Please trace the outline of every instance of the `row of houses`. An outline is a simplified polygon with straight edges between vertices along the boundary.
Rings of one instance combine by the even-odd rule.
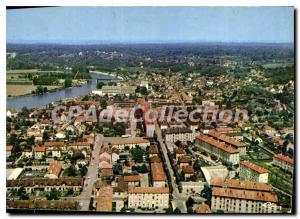
[[[59,191],[68,191],[69,189],[73,189],[73,191],[77,191],[78,192],[82,190],[83,184],[83,179],[81,178],[61,178],[57,179],[41,178],[34,178],[30,179],[25,179],[7,180],[6,183],[6,188],[7,192],[14,191],[12,190],[17,190],[21,187],[24,187],[26,192],[30,193],[36,191],[42,191],[49,192],[53,189],[55,189]]]

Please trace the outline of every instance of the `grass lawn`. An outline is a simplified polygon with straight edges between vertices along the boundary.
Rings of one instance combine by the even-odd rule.
[[[6,87],[6,95],[9,96],[18,96],[27,94],[31,94],[32,91],[35,91],[37,86],[33,85],[17,85],[7,84]],[[60,86],[46,86],[48,90],[49,91],[58,88],[62,87]],[[43,87],[45,87],[44,85]]]

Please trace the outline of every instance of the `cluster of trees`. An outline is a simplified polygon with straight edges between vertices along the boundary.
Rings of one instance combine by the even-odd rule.
[[[139,93],[144,96],[147,96],[148,94],[147,88],[143,86],[137,86],[136,90],[134,91],[137,93]]]
[[[33,84],[36,85],[57,85],[59,79],[64,79],[65,81],[65,87],[67,82],[67,85],[71,86],[72,79],[83,79],[90,80],[92,77],[87,73],[42,73],[44,74],[40,74],[32,78]]]
[[[268,86],[269,85],[276,84],[274,85],[281,84],[285,84],[289,82],[290,80],[294,81],[294,77],[295,71],[294,66],[288,66],[288,67],[270,68],[268,68],[264,70],[265,76],[269,80],[266,82]]]
[[[47,87],[44,87],[40,85],[39,84],[36,88],[36,90],[31,93],[34,93],[40,95],[48,92],[48,91]]]
[[[43,45],[39,44],[31,45],[7,44],[7,52],[16,52],[18,55],[13,59],[7,59],[7,69],[16,69],[20,68],[24,69],[37,68],[48,70],[55,70],[57,66],[62,68],[67,67],[66,63],[71,66],[73,73],[88,73],[89,69],[82,66],[102,66],[95,68],[106,71],[116,71],[116,69],[136,67],[143,63],[144,69],[151,68],[155,68],[164,69],[165,73],[170,67],[173,72],[187,72],[196,71],[199,66],[207,64],[219,65],[225,57],[244,64],[251,64],[278,61],[286,61],[293,62],[294,56],[293,44],[241,44],[219,43],[213,44],[209,43],[186,43],[182,44],[179,43],[175,44],[141,44],[127,45],[123,44],[105,45]],[[218,70],[212,69],[213,74],[218,74]],[[81,55],[78,54],[83,51],[85,52]],[[203,71],[210,72],[204,68]]]
[[[145,155],[145,150],[144,150],[139,146],[137,144],[137,146],[131,149],[130,150],[131,156],[132,154],[132,158],[135,162],[139,163],[142,163],[144,160],[143,156]]]
[[[46,195],[47,200],[59,200],[60,196],[61,198],[61,194],[58,190],[54,189],[51,189],[51,191],[47,193],[46,193],[45,197]]]

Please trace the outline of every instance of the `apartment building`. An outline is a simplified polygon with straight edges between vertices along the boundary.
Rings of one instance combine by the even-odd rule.
[[[123,179],[124,183],[127,183],[129,187],[130,186],[138,186],[136,187],[140,186],[140,176],[138,175],[131,175],[127,176],[124,176]]]
[[[241,161],[240,164],[240,171],[239,175],[241,180],[257,181],[258,182],[264,183],[268,183],[268,177],[269,175],[268,170],[256,164],[252,163],[248,161]]]
[[[282,155],[283,154],[276,154],[275,156],[274,154],[273,161],[273,165],[277,166],[286,171],[293,174],[294,165],[294,161],[290,157]]]
[[[203,151],[209,154],[209,155],[213,155],[215,156],[222,161],[230,163],[234,165],[239,163],[239,151],[231,146],[218,141],[206,135],[201,134],[196,137],[196,141],[195,142],[201,151]]]
[[[151,174],[153,187],[166,187],[167,185],[167,179],[166,174],[163,168],[162,163],[153,162],[155,163],[151,163]]]
[[[107,96],[124,95],[129,96],[131,94],[135,94],[136,86],[103,86],[102,89],[98,90],[93,90],[92,93],[98,95],[102,96],[109,95]]]
[[[232,147],[238,150],[241,156],[242,155],[246,155],[246,145],[243,143],[239,141],[232,137],[222,134],[219,132],[215,130],[209,130],[207,134],[208,134],[208,136],[213,138],[214,139]]]
[[[243,136],[240,128],[224,127],[218,127],[220,128],[216,128],[216,131],[222,134],[235,138],[237,140],[243,141],[241,140],[243,140]]]
[[[190,142],[194,141],[195,135],[192,130],[189,129],[184,127],[179,127],[175,128],[171,128],[163,131],[164,137],[166,142],[173,142],[173,143],[177,141],[186,142],[190,141]]]
[[[101,188],[100,187],[98,199],[97,200],[96,211],[105,212],[111,212],[112,210],[112,206],[113,192],[113,188],[110,186],[105,186]]]
[[[215,211],[221,210],[227,213],[281,213],[281,206],[277,206],[278,199],[277,195],[272,192],[272,186],[264,183],[260,183],[251,181],[244,181],[229,179],[224,180],[216,179],[211,180],[212,191],[211,208],[212,212],[217,212]]]
[[[158,209],[164,209],[169,207],[169,188],[167,187],[129,187],[128,190],[128,207],[136,209],[137,208]]]
[[[150,146],[150,141],[146,139],[139,137],[130,137],[126,138],[120,137],[113,137],[111,138],[107,138],[109,142],[110,142],[113,148],[124,150],[125,146],[128,146],[130,149],[136,147],[136,145],[138,145],[146,150],[147,146]]]

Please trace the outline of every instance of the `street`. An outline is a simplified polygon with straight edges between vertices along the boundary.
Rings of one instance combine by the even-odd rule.
[[[100,152],[100,148],[102,147],[104,138],[102,134],[97,134],[94,146],[92,153],[92,157],[84,183],[83,190],[80,196],[77,197],[79,202],[81,203],[81,210],[84,211],[88,211],[90,199],[92,195],[93,187],[94,183],[97,179],[98,173],[98,168]]]
[[[173,194],[172,192],[174,205],[175,206],[182,212],[180,213],[187,213],[187,210],[185,202],[186,202],[187,198],[181,194],[179,193],[178,186],[176,183],[174,173],[168,156],[167,151],[166,145],[164,143],[162,136],[161,130],[156,122],[155,126],[155,130],[157,135],[157,139],[161,146],[163,152],[163,156],[164,156],[171,179],[171,183],[173,188]]]

